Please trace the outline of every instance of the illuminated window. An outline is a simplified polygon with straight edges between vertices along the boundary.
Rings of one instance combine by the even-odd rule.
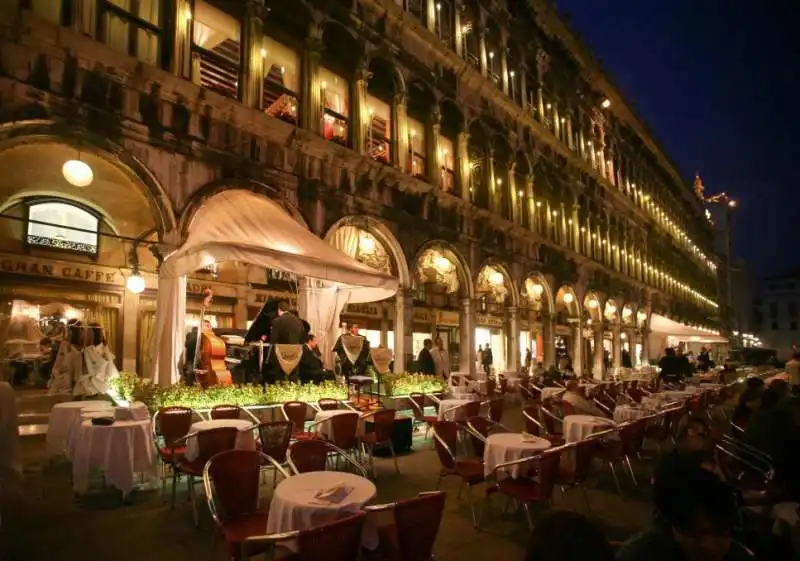
[[[386,163],[391,163],[391,130],[392,126],[391,113],[391,108],[388,104],[373,96],[367,95],[368,118],[367,139],[367,152],[370,158]]]
[[[300,65],[299,56],[291,49],[265,36],[265,47],[262,53],[264,57],[265,73],[263,96],[263,103],[264,111],[269,115],[297,125],[298,93],[300,89]]]
[[[241,24],[235,17],[220,10],[201,0],[196,0],[194,10],[192,54],[192,78],[195,83],[226,97],[239,98],[239,83],[241,71]]]
[[[439,136],[439,142],[441,173],[441,189],[448,192],[453,192],[456,186],[455,179],[455,159],[453,143],[450,139],[444,136]]]
[[[101,36],[106,44],[118,51],[137,58],[147,64],[158,65],[160,60],[161,18],[161,0],[102,0],[98,2],[101,27]]]
[[[27,243],[32,246],[63,250],[92,255],[96,255],[98,251],[98,238],[99,220],[97,216],[77,206],[68,203],[54,202],[43,202],[30,205],[28,211]]]
[[[412,176],[426,176],[426,140],[425,129],[422,123],[410,117],[408,119],[408,136],[409,158],[409,171]]]
[[[327,139],[347,146],[348,117],[349,113],[349,85],[347,81],[325,68],[319,68],[319,75],[320,85],[322,89],[322,97],[324,108],[323,136]]]

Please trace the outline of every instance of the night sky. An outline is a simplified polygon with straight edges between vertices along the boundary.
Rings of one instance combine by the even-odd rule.
[[[726,190],[739,204],[734,220],[734,255],[748,261],[753,276],[762,277],[800,266],[798,247],[800,240],[800,119],[798,115],[800,95],[800,2],[793,0],[766,0],[759,2],[740,0],[558,0],[557,7],[601,61],[611,80],[649,128],[688,182],[699,169],[708,195]]]

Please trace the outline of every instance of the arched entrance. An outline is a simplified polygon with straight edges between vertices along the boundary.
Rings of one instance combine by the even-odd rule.
[[[141,373],[141,357],[137,350],[137,341],[142,335],[135,322],[140,302],[139,295],[124,289],[132,268],[138,268],[145,276],[156,269],[156,259],[146,249],[176,225],[172,209],[150,173],[120,149],[110,153],[86,142],[78,148],[49,134],[34,137],[14,135],[5,127],[5,137],[0,145],[0,249],[0,285],[4,286],[0,300],[0,357],[4,354],[9,332],[18,333],[17,323],[26,322],[25,338],[38,341],[41,336],[63,337],[63,323],[72,318],[101,325],[119,368]],[[79,177],[69,171],[76,168],[85,176]],[[155,286],[151,276],[147,285],[151,291]],[[64,164],[69,161],[80,162],[69,164],[65,173]],[[126,161],[136,163],[135,170]]]
[[[637,306],[633,303],[626,303],[622,309],[620,320],[621,322],[621,366],[625,368],[638,366],[641,360],[641,339],[636,326],[637,316]]]
[[[523,366],[532,366],[539,362],[548,367],[554,362],[553,329],[552,312],[554,307],[552,290],[543,275],[536,273],[532,273],[525,278],[521,292],[520,317],[521,326],[520,339],[521,358]],[[530,353],[530,365],[526,364],[528,353]]]
[[[398,278],[401,287],[411,287],[411,281],[407,261],[398,241],[386,225],[377,219],[363,215],[342,218],[331,227],[325,236],[325,240],[334,247],[365,265]],[[396,306],[397,296],[385,302],[349,305],[342,312],[340,319],[343,327],[357,325],[372,347],[382,346],[396,352],[395,370],[404,371],[404,352],[398,350],[395,327],[398,323],[398,314],[402,312],[402,306]]]
[[[441,337],[450,355],[451,371],[475,372],[475,352],[473,341],[475,311],[472,306],[474,292],[469,269],[465,261],[453,246],[443,241],[433,241],[424,245],[417,253],[414,263],[413,292],[404,306],[405,314],[404,333],[408,358],[416,359],[425,339]]]
[[[519,368],[519,349],[518,296],[516,287],[510,276],[506,267],[501,264],[490,263],[483,266],[478,273],[475,290],[476,298],[476,313],[475,348],[483,350],[483,365],[475,365],[497,373],[509,371],[517,372]]]
[[[556,363],[561,370],[570,365],[576,372],[580,372],[582,355],[580,325],[581,327],[581,307],[574,289],[568,285],[562,285],[557,292],[554,304],[556,314],[555,323],[555,335]]]

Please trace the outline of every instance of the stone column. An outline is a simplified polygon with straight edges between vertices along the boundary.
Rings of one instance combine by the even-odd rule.
[[[455,43],[454,47],[457,54],[466,60],[466,55],[464,47],[464,42],[465,38],[462,29],[460,18],[460,2],[457,0],[454,4],[454,21],[453,23],[454,27]]]
[[[398,92],[394,97],[392,105],[391,154],[391,160],[395,166],[404,171],[410,171],[409,138],[407,112],[407,98],[405,92]]]
[[[190,0],[174,0],[175,33],[172,44],[170,66],[171,73],[181,78],[191,79],[192,12]],[[78,3],[82,8],[79,16],[74,18],[75,23],[80,26],[78,32],[94,36],[96,27],[96,10],[93,3],[89,4],[86,0],[79,0]]]
[[[540,117],[540,121],[544,125],[545,117],[545,108],[543,94],[543,90],[541,84],[537,87],[537,109]]]
[[[574,142],[572,124],[572,114],[573,113],[569,112],[566,118],[566,128],[567,142],[568,146],[571,151],[575,151],[575,147]]]
[[[301,92],[299,102],[299,123],[301,128],[312,132],[321,133],[322,129],[322,110],[323,106],[322,89],[318,77],[319,63],[323,46],[317,25],[311,24],[309,36],[306,40],[302,55],[302,73]]]
[[[530,105],[527,94],[527,72],[524,65],[518,70],[519,74],[518,82],[519,84],[520,106],[525,110],[528,111],[530,110]]]
[[[413,350],[412,340],[413,320],[413,300],[410,290],[402,288],[396,293],[394,307],[395,311],[394,320],[394,354],[395,358],[394,363],[394,371],[397,373],[405,371],[408,359],[413,360],[413,358],[410,354]]]
[[[429,119],[429,123],[427,129],[426,154],[427,169],[426,173],[430,182],[437,187],[441,187],[442,179],[442,174],[441,172],[443,163],[441,158],[439,142],[439,138],[441,125],[441,114],[437,104],[432,109]]]
[[[462,300],[462,309],[460,325],[459,360],[459,372],[466,373],[475,374],[476,368],[476,361],[474,340],[475,336],[475,311],[473,302],[467,298]]]
[[[560,115],[558,109],[558,105],[554,99],[552,106],[553,117],[552,115],[553,123],[553,128],[554,134],[559,140],[563,140],[561,135],[562,131],[562,128],[560,120]]]
[[[137,365],[137,330],[138,324],[139,296],[126,289],[123,294],[123,301],[122,316],[120,324],[122,335],[122,360],[121,364],[122,370],[132,372],[144,372],[145,365]]]
[[[650,330],[646,328],[642,330],[642,362],[649,362],[651,358],[650,353]]]
[[[602,322],[598,322],[598,324],[593,326],[594,347],[593,368],[593,378],[598,380],[603,379],[604,373],[604,359],[603,336],[603,327]]]
[[[486,34],[484,28],[481,22],[481,27],[477,30],[479,37],[479,50],[480,72],[484,77],[488,77],[488,52],[486,48]],[[476,33],[476,30],[471,31]]]
[[[579,318],[577,324],[573,325],[573,350],[572,363],[574,372],[578,375],[584,374],[583,359],[583,341],[582,330],[583,324],[581,319]]]
[[[618,370],[621,366],[622,350],[621,325],[617,322],[616,322],[612,324],[612,367]]]
[[[381,310],[380,343],[381,347],[388,348],[388,339],[389,323],[387,313],[387,307],[386,303],[382,304],[378,304]]]
[[[576,203],[572,205],[572,211],[571,216],[572,222],[570,234],[573,245],[573,250],[578,253],[582,253],[580,237],[580,206]]]
[[[501,48],[499,65],[500,63],[500,69],[501,83],[502,89],[505,95],[509,96],[509,80],[508,71],[507,50],[505,46],[505,40]]]
[[[543,365],[546,369],[555,364],[555,315],[549,314],[542,314],[542,343],[543,347],[542,351],[543,359]]]
[[[236,299],[237,299],[234,311],[234,327],[238,329],[245,329],[247,324],[248,308],[248,294],[249,290],[247,284],[243,285],[237,286],[236,291]]]
[[[491,147],[486,154],[486,175],[485,179],[487,183],[489,200],[488,201],[488,209],[500,215],[502,209],[499,209],[496,201],[497,189],[496,180],[494,170],[494,151]]]
[[[370,73],[369,73],[366,59],[355,71],[354,78],[351,87],[351,118],[349,135],[352,149],[357,153],[363,154],[366,150],[367,131],[370,121],[366,100],[367,96],[367,86]]]
[[[456,159],[458,187],[460,190],[462,199],[469,201],[473,200],[470,191],[471,183],[470,174],[471,172],[468,148],[469,138],[469,133],[465,132],[458,133],[455,149],[456,151]]]
[[[517,307],[508,307],[506,309],[508,322],[507,320],[507,370],[517,373],[520,368],[520,350],[519,343],[520,339],[519,318],[519,311]]]
[[[263,97],[263,83],[265,75],[265,62],[262,54],[263,42],[263,22],[259,14],[264,7],[262,2],[255,0],[249,0],[246,5],[242,37],[242,43],[245,47],[243,52],[244,58],[242,62],[243,70],[243,79],[240,86],[242,103],[251,108],[261,109]]]

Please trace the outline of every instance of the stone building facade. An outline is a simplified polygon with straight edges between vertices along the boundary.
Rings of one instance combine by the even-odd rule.
[[[474,370],[478,345],[492,348],[496,370],[516,370],[527,357],[552,365],[561,353],[569,356],[575,369],[600,375],[604,365],[620,366],[623,347],[639,362],[659,353],[648,348],[648,318],[654,312],[713,330],[717,314],[713,237],[701,204],[592,57],[546,0],[459,0],[14,0],[3,4],[0,67],[0,306],[26,302],[50,313],[85,314],[106,325],[123,368],[147,375],[158,260],[188,235],[196,209],[221,189],[248,189],[278,201],[313,232],[363,262],[397,275],[403,288],[392,301],[347,308],[341,321],[360,325],[372,341],[395,349],[397,369],[406,369],[424,338],[441,336],[453,355],[453,370]],[[214,286],[218,296],[210,313],[221,326],[244,328],[265,299],[293,291],[291,276],[223,262],[190,277],[188,313],[196,315],[203,286]],[[92,168],[95,180],[85,188],[69,184],[61,174],[66,160],[80,160]],[[124,289],[133,267],[145,274],[147,287],[140,295]]]

